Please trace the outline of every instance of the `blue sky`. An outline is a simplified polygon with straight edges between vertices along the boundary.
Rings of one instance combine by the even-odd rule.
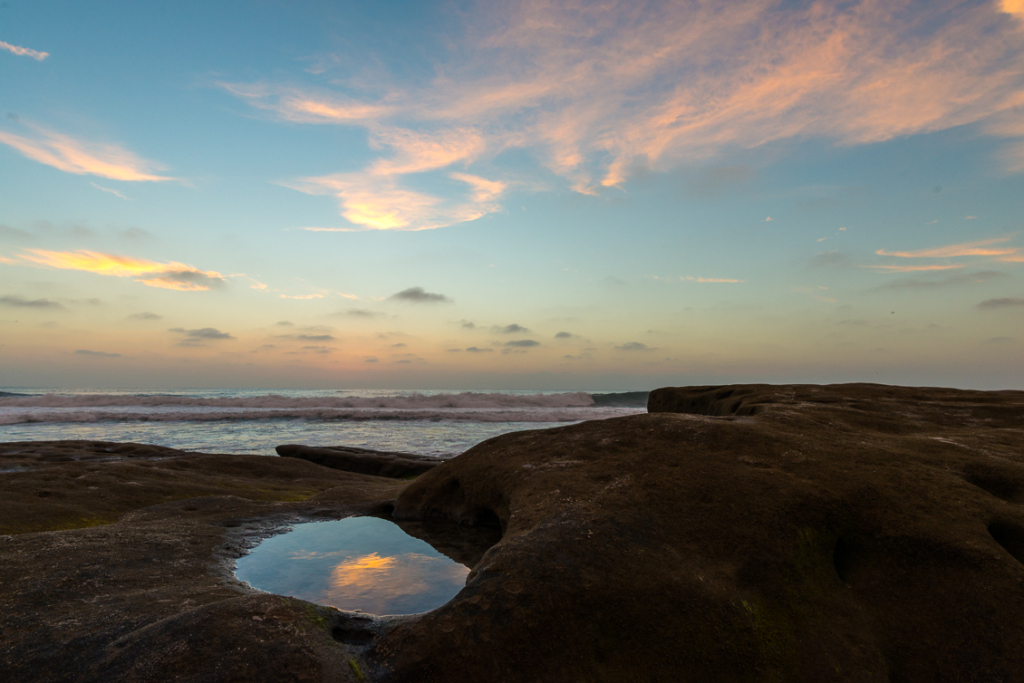
[[[622,389],[696,383],[869,381],[991,388],[1024,388],[1024,236],[1024,1],[989,2],[505,3],[66,3],[6,1],[0,9],[0,379],[7,386],[182,387],[195,386]]]

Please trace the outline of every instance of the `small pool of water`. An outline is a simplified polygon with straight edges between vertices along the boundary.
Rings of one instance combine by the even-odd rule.
[[[352,517],[335,521],[298,524],[291,531],[266,539],[248,554],[237,561],[236,577],[260,590],[294,597],[346,610],[381,615],[414,614],[432,610],[446,603],[462,589],[471,567],[499,536],[496,531],[459,528],[451,523],[440,535],[431,532],[438,527],[419,523],[402,524],[418,536],[437,536],[447,555],[426,541],[409,534],[392,521],[375,517]]]

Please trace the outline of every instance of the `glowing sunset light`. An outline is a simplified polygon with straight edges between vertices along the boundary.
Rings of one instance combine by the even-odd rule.
[[[1021,0],[825,0],[815,3],[663,1],[641,3],[443,2],[260,4],[243,4],[129,6],[98,0],[102,13],[42,0],[6,8],[0,58],[7,97],[0,115],[0,301],[55,303],[53,307],[0,304],[7,381],[26,384],[105,381],[292,387],[602,389],[758,381],[860,381],[988,387],[1024,385],[1024,324],[1013,307],[979,309],[979,302],[1021,298],[1024,257],[1024,5]],[[166,330],[231,330],[232,343],[184,342]],[[502,331],[514,320],[537,346],[509,346]],[[105,375],[82,349],[106,351]],[[330,342],[301,342],[299,336],[333,336]],[[167,322],[132,317],[144,310]]]
[[[59,269],[76,270],[117,277],[131,277],[148,286],[187,291],[201,291],[225,284],[224,276],[214,271],[203,271],[181,263],[173,262],[161,263],[124,256],[81,250],[74,252],[55,252],[37,249],[29,249],[19,257],[22,261]]]

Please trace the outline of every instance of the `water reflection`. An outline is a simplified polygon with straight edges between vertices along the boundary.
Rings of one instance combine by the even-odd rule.
[[[359,610],[374,614],[412,614],[432,610],[448,602],[464,585],[470,567],[450,559],[426,542],[410,535],[390,521],[374,517],[354,517],[336,521],[299,524],[292,531],[265,540],[237,563],[236,577],[261,590],[295,597],[351,611]],[[463,545],[473,546],[473,541],[491,543],[497,539],[491,534],[483,537],[475,530],[455,530],[448,535],[463,536]],[[450,554],[478,558],[482,550]],[[423,536],[421,527],[412,533]]]

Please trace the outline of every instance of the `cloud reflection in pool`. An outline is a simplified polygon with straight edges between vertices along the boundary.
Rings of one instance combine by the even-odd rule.
[[[286,595],[347,610],[358,610],[374,614],[412,614],[432,610],[448,602],[464,585],[470,568],[449,559],[423,540],[410,536],[392,522],[374,517],[355,517],[334,521],[299,524],[291,531],[265,540],[237,563],[236,577],[256,588],[269,592]]]

